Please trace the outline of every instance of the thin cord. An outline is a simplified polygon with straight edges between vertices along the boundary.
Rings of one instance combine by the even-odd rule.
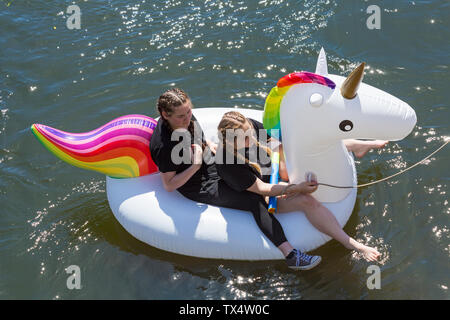
[[[403,173],[409,170],[423,162],[439,151],[444,147],[450,142],[450,138],[441,146],[439,148],[423,159],[415,164],[397,173],[379,180],[372,182],[364,184],[353,186],[337,186],[324,183],[318,183],[318,185],[329,186],[329,187],[340,188],[354,188],[363,187],[371,185],[387,180]]]

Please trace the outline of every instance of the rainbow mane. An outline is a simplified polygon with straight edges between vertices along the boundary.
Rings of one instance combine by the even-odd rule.
[[[30,128],[38,140],[52,153],[65,162],[78,167],[103,173],[114,178],[126,178],[142,176],[159,171],[151,158],[149,144],[153,131],[157,123],[155,119],[142,115],[127,115],[115,119],[95,130],[84,133],[70,133],[39,124],[33,124]]]
[[[280,139],[281,141],[280,109],[280,107],[282,100],[289,89],[295,84],[310,83],[314,83],[326,86],[332,89],[336,87],[335,83],[329,79],[320,75],[308,72],[295,72],[282,77],[277,83],[276,87],[272,88],[266,99],[264,108],[263,121],[264,128],[267,130],[278,129]]]

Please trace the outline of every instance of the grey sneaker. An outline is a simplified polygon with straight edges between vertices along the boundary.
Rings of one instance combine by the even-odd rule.
[[[290,258],[286,258],[286,261],[289,268],[296,270],[308,270],[313,268],[318,265],[321,261],[321,257],[319,256],[312,256],[305,253],[303,253],[296,249],[294,249],[294,255]]]

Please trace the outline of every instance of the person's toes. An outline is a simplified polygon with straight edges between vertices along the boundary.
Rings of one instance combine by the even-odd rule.
[[[382,148],[386,146],[389,141],[385,140],[377,140],[377,144],[378,148]]]
[[[357,158],[362,158],[368,151],[368,149],[364,149],[360,148],[362,149],[357,150],[356,149],[354,153]]]

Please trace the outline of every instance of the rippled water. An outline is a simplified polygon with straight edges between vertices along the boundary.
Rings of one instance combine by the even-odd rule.
[[[308,272],[290,272],[282,261],[262,262],[239,262],[191,258],[158,250],[136,240],[125,231],[114,218],[107,202],[104,176],[69,166],[47,152],[30,133],[31,123],[42,123],[70,132],[89,131],[123,114],[141,113],[156,117],[154,106],[157,97],[167,88],[173,86],[184,88],[192,98],[196,107],[218,106],[262,109],[266,95],[280,77],[290,72],[304,70],[314,71],[317,54],[322,45],[328,53],[329,73],[346,74],[364,60],[368,65],[365,82],[394,94],[415,108],[419,120],[412,134],[402,141],[392,142],[382,151],[373,151],[357,162],[359,181],[364,183],[390,175],[420,160],[441,145],[448,132],[449,71],[450,5],[448,1],[382,1],[381,8],[381,30],[368,30],[366,24],[368,2],[364,1],[177,1],[75,1],[82,11],[81,30],[70,30],[66,27],[67,5],[55,0],[0,1],[0,278],[0,298],[63,299],[77,298],[172,299],[448,299],[450,234],[448,194],[448,146],[424,164],[387,182],[359,190],[354,211],[345,229],[354,238],[381,250],[381,290],[367,290],[368,263],[333,240],[315,251],[323,257],[322,265]],[[67,290],[65,267],[77,264],[81,269],[81,290]]]

